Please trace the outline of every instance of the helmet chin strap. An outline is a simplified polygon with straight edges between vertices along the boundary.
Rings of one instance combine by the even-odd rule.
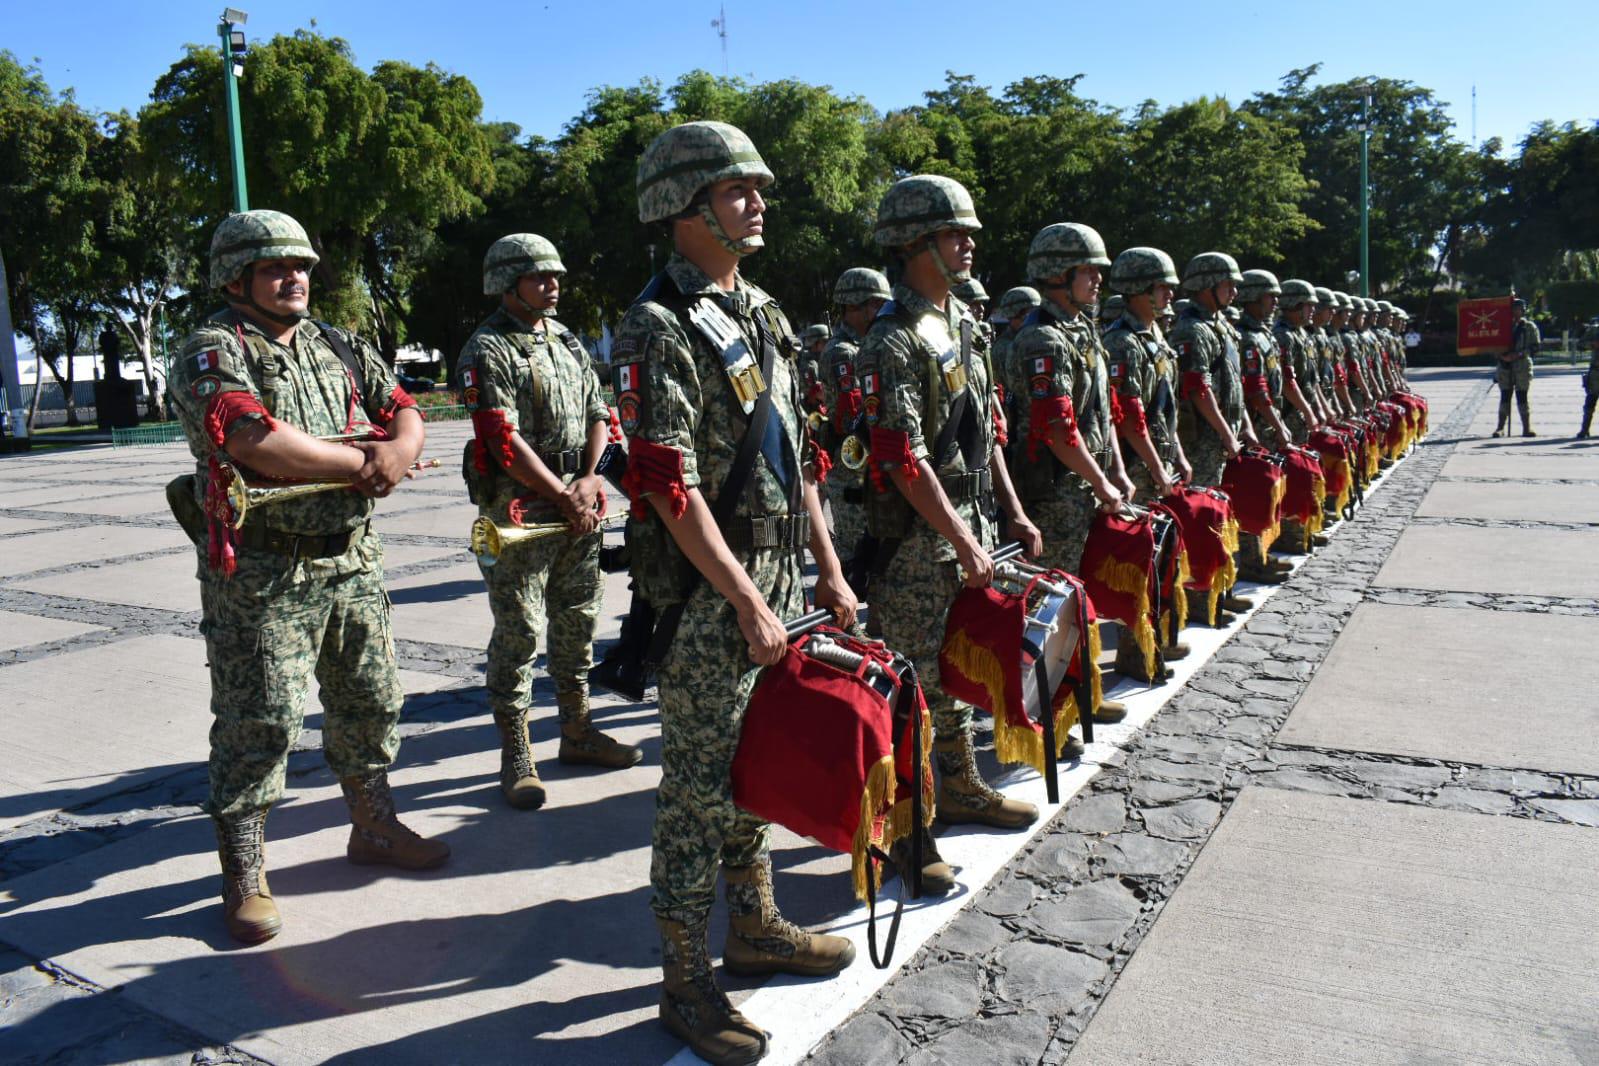
[[[739,240],[735,240],[729,236],[717,217],[710,203],[706,201],[701,203],[698,208],[700,216],[704,219],[712,235],[722,247],[735,256],[743,257],[753,253],[764,247],[763,235],[751,234]]]
[[[929,234],[924,239],[925,244],[941,274],[951,287],[969,281],[971,277],[969,270],[952,270],[945,261],[937,245],[936,234]]]
[[[245,296],[239,297],[223,289],[224,299],[231,304],[242,304],[253,309],[268,320],[281,326],[288,327],[293,326],[310,317],[309,312],[305,310],[286,315],[268,309],[255,300],[253,293],[253,280],[254,264],[247,266],[242,276],[245,281]]]
[[[535,308],[520,295],[519,289],[520,279],[518,279],[508,291],[513,301],[532,322],[540,321],[550,316],[550,308]]]

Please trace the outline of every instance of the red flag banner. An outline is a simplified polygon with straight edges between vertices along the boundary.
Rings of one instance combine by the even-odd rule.
[[[1224,470],[1222,487],[1232,501],[1234,515],[1241,530],[1258,537],[1263,564],[1268,547],[1280,532],[1281,506],[1286,487],[1281,460],[1260,448],[1247,448],[1228,461]]]
[[[1225,493],[1213,489],[1182,486],[1172,495],[1162,499],[1161,504],[1177,520],[1182,536],[1189,572],[1184,588],[1209,593],[1208,623],[1214,624],[1216,604],[1221,594],[1231,587],[1236,577],[1236,565],[1232,555],[1239,549],[1238,524],[1233,515],[1231,502]]]
[[[1463,300],[1458,304],[1457,351],[1460,356],[1503,353],[1511,350],[1513,327],[1511,310],[1512,296]]]
[[[1152,520],[1147,513],[1134,518],[1100,512],[1094,518],[1082,557],[1080,574],[1098,617],[1117,621],[1128,628],[1144,657],[1147,677],[1156,674],[1156,639],[1152,605],[1156,595],[1155,538]]]
[[[1327,493],[1326,479],[1319,456],[1315,451],[1290,444],[1283,448],[1286,488],[1282,505],[1283,515],[1299,522],[1310,536],[1320,532],[1323,526],[1324,505]]]
[[[1325,481],[1325,492],[1334,499],[1334,514],[1341,514],[1348,503],[1353,486],[1351,461],[1355,453],[1355,442],[1343,431],[1329,426],[1312,431],[1309,440],[1310,448],[1319,453]]]

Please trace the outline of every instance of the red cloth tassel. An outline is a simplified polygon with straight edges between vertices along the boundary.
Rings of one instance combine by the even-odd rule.
[[[873,427],[870,436],[869,449],[872,481],[878,492],[887,492],[889,487],[887,480],[883,475],[885,469],[898,467],[908,480],[915,480],[919,475],[919,466],[910,448],[908,436],[905,432]]]
[[[254,414],[259,415],[265,422],[269,431],[276,428],[275,422],[255,395],[242,389],[215,394],[208,402],[204,422],[207,435],[215,447],[224,448],[228,431],[238,419]]]
[[[994,404],[992,411],[993,428],[996,445],[1003,447],[1009,443],[1008,424],[1000,404]]]
[[[810,451],[810,459],[814,474],[815,480],[818,485],[825,483],[833,464],[828,451],[817,444],[813,438],[807,441]]]
[[[1030,460],[1038,460],[1042,454],[1040,444],[1047,451],[1051,427],[1058,422],[1064,422],[1066,429],[1066,441],[1069,446],[1077,443],[1078,438],[1072,401],[1069,396],[1035,398],[1030,402],[1029,429],[1027,441],[1027,455]]]
[[[860,389],[841,391],[834,405],[833,419],[835,425],[842,433],[857,419],[863,407],[863,399]]]
[[[1212,394],[1203,372],[1185,372],[1182,376],[1180,383],[1180,398],[1184,399]]]
[[[204,507],[208,522],[208,541],[207,560],[209,567],[226,578],[233,576],[237,569],[238,532],[234,527],[236,516],[228,494],[231,478],[224,473],[222,462],[214,454],[209,461]]]
[[[1147,431],[1147,419],[1141,399],[1134,397],[1120,398],[1113,391],[1111,409],[1113,422],[1118,426],[1130,424],[1132,433],[1139,434]]]
[[[632,513],[635,518],[644,518],[651,512],[642,498],[648,493],[660,493],[669,499],[672,518],[681,518],[688,505],[687,488],[684,478],[683,456],[679,449],[649,441],[641,437],[633,440],[630,446],[628,467],[624,479],[623,488],[633,502]]]
[[[473,412],[472,421],[478,443],[485,453],[499,461],[504,468],[509,469],[514,461],[514,452],[511,446],[511,438],[514,431],[507,420],[503,410],[493,409]]]
[[[392,421],[399,411],[408,408],[417,409],[416,400],[402,387],[396,384],[391,392],[388,402],[379,412],[379,417],[385,425]],[[425,418],[419,408],[417,413]]]
[[[614,407],[607,407],[609,420],[608,439],[610,443],[622,443],[624,438],[617,411]]]

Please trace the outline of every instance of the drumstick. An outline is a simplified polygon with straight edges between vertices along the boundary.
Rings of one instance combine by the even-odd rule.
[[[833,619],[833,611],[825,609],[819,609],[788,621],[784,623],[787,639],[793,640],[804,634]]]
[[[1025,548],[1020,541],[1013,541],[996,549],[990,553],[990,559],[995,564],[1013,559],[1023,554]]]

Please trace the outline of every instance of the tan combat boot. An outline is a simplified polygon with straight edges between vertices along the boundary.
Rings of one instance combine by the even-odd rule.
[[[1023,828],[1037,819],[1038,811],[1034,805],[1006,798],[983,781],[977,769],[970,730],[948,740],[935,740],[933,749],[940,776],[936,802],[937,817],[950,824],[980,824],[1003,829]],[[1068,737],[1068,745],[1076,745],[1075,738]],[[1081,746],[1077,744],[1075,753],[1082,754]]]
[[[915,831],[920,834],[922,847],[921,888],[923,895],[943,897],[953,891],[957,884],[954,872],[938,851],[934,837],[930,830],[924,826]],[[908,874],[913,858],[911,836],[906,836],[895,841],[890,850],[890,857],[903,879],[909,882]]]
[[[383,864],[410,870],[429,869],[443,864],[450,856],[450,847],[442,841],[425,839],[402,824],[397,818],[386,771],[379,770],[364,775],[341,779],[340,784],[351,815],[352,826],[347,848],[348,861],[358,865]]]
[[[500,788],[507,803],[516,809],[537,809],[545,803],[547,796],[545,788],[538,775],[528,737],[526,712],[508,713],[496,711],[493,719],[500,735],[501,749]]]
[[[636,765],[642,758],[642,751],[637,747],[619,742],[594,727],[591,722],[587,694],[579,694],[558,696],[562,719],[560,744],[558,758],[561,763],[572,765],[588,765],[611,769],[624,769]]]
[[[827,976],[838,972],[851,963],[857,951],[848,939],[832,935],[811,933],[785,920],[775,905],[770,862],[766,860],[745,867],[723,866],[723,874],[731,924],[724,951],[723,966],[729,972],[740,975],[792,974],[802,976]]]
[[[1161,654],[1163,661],[1168,662],[1180,661],[1191,654],[1191,647],[1185,642],[1180,641],[1162,647]]]
[[[716,984],[711,969],[706,942],[707,930],[703,920],[694,926],[657,917],[657,924],[662,936],[663,985],[658,1014],[663,1025],[699,1057],[714,1066],[747,1066],[760,1060],[767,1052],[767,1034],[739,1013]]]
[[[260,943],[275,937],[281,930],[281,918],[268,886],[264,866],[264,833],[265,811],[235,819],[216,819],[214,823],[223,878],[224,919],[227,930],[238,941],[248,944]]]

